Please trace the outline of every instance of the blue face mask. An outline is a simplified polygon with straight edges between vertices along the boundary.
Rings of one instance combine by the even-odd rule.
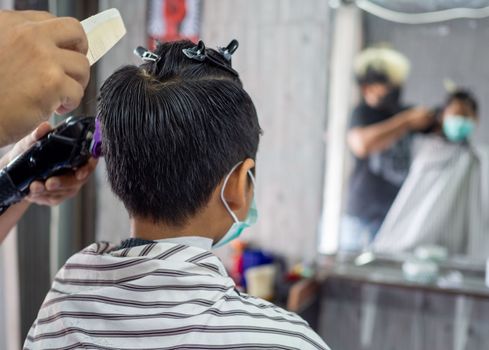
[[[464,116],[456,115],[453,115],[444,117],[443,126],[443,131],[448,140],[454,142],[460,142],[465,140],[469,138],[473,132],[475,128],[475,123],[470,119]]]
[[[244,221],[239,221],[239,220],[235,213],[233,213],[226,201],[224,197],[224,191],[229,178],[234,171],[242,162],[235,165],[229,174],[225,178],[221,192],[221,199],[225,207],[233,219],[234,223],[222,238],[218,242],[213,245],[213,248],[221,247],[226,244],[239,237],[245,228],[249,227],[256,223],[258,216],[258,214],[254,197],[250,206],[248,214]],[[255,180],[253,174],[249,169],[248,174],[250,177],[254,188],[255,186]]]

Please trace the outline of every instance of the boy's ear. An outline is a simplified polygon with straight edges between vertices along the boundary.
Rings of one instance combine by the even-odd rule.
[[[252,185],[249,177],[248,172],[255,167],[255,162],[252,158],[247,158],[243,163],[238,166],[230,176],[224,191],[224,197],[230,208],[234,212],[238,212],[247,205],[247,201],[248,195]]]

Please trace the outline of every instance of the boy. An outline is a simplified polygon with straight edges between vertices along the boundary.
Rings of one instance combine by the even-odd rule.
[[[238,75],[231,67],[229,51],[207,50],[201,42],[197,46],[187,41],[161,44],[155,52],[143,56],[149,61],[141,66],[126,66],[115,72],[102,86],[99,105],[99,117],[109,181],[115,194],[121,199],[131,216],[131,238],[116,246],[105,243],[94,244],[70,258],[58,274],[25,343],[25,349],[63,348],[136,349],[327,349],[326,345],[301,318],[262,300],[239,293],[218,258],[210,252],[211,247],[220,246],[235,238],[257,218],[253,203],[255,159],[261,132],[253,102],[243,88]]]
[[[473,259],[482,261],[487,258],[489,251],[489,238],[487,234],[489,225],[489,218],[487,214],[489,207],[489,190],[485,184],[489,183],[489,152],[488,147],[472,143],[471,137],[479,122],[478,105],[476,98],[467,90],[457,90],[449,94],[440,111],[438,125],[430,135],[417,140],[417,150],[408,176],[405,182],[386,217],[372,248],[379,252],[396,253],[403,251],[412,251],[422,245],[439,245],[445,247],[448,253],[454,255],[466,255]]]

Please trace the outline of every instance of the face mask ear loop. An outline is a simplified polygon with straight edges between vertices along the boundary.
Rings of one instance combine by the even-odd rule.
[[[256,187],[255,179],[251,170],[248,170],[248,175],[250,176],[253,186],[253,191],[255,191],[255,185]]]
[[[225,207],[229,213],[232,217],[235,223],[237,223],[240,221],[239,220],[235,214],[231,209],[226,201],[224,197],[224,191],[229,179],[232,174],[236,169],[239,166],[244,162],[242,161],[238,163],[237,163],[228,174],[225,179],[221,190],[221,199]]]

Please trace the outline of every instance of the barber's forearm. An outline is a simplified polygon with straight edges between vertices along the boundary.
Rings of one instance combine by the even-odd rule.
[[[409,120],[406,114],[400,114],[382,122],[365,127],[351,129],[348,135],[348,143],[353,153],[359,158],[363,158],[372,153],[379,152],[389,148],[393,144],[408,132],[410,131]]]
[[[17,223],[28,208],[30,203],[24,200],[14,205],[5,211],[0,217],[0,245],[11,230]]]

